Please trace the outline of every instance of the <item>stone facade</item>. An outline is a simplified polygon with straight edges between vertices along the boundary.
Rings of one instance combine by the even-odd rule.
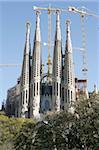
[[[19,78],[16,85],[8,90],[7,94],[7,98],[5,107],[5,111],[7,115],[7,116],[12,117],[10,116],[20,117],[20,113],[19,115],[20,111],[20,98],[21,100],[20,95],[20,78]]]
[[[19,81],[16,86],[8,90],[7,101],[6,100],[7,110],[6,108],[7,115],[26,118],[28,117],[33,118],[38,118],[44,114],[51,112],[63,110],[72,107],[76,99],[75,78],[73,63],[72,45],[71,43],[70,22],[71,21],[67,20],[66,25],[66,41],[65,54],[63,54],[62,49],[61,29],[60,22],[60,12],[58,9],[56,12],[56,27],[55,38],[53,56],[53,60],[51,63],[51,58],[49,54],[48,59],[48,72],[44,74],[44,66],[41,62],[41,43],[40,18],[40,14],[37,10],[36,15],[36,26],[33,44],[33,50],[32,55],[31,57],[30,36],[30,24],[31,23],[27,22],[26,27],[26,39],[24,51],[22,70],[20,79],[20,83]],[[8,110],[11,109],[11,111]]]

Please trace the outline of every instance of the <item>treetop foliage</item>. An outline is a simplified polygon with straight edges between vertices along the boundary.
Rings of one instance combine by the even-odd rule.
[[[82,99],[78,101],[74,104],[74,114],[67,111],[63,111],[56,113],[52,113],[48,115],[45,116],[44,120],[40,121],[36,121],[32,119],[12,118],[8,118],[8,117],[1,114],[0,115],[0,149],[5,150],[54,150],[56,147],[56,150],[99,150],[99,96],[97,95],[90,98],[91,99],[82,100]]]

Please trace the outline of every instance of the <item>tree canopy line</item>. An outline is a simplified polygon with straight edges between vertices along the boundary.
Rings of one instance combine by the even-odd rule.
[[[65,111],[62,111],[58,113],[52,113],[48,115],[45,116],[44,120],[40,121],[38,121],[30,119],[26,119],[18,118],[20,119],[14,118],[9,118],[0,112],[0,150],[52,150],[99,150],[99,95],[95,95],[97,96],[94,96],[89,99],[84,99],[77,101],[74,107],[75,107],[74,113],[69,112]]]

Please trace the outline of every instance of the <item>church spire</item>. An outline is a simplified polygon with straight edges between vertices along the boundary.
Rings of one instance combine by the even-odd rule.
[[[60,22],[60,10],[57,10],[56,13],[56,33],[55,37],[56,35],[55,39],[57,42],[57,40],[61,41],[61,35]]]
[[[28,109],[29,93],[29,75],[30,71],[29,73],[30,67],[30,24],[28,21],[26,24],[26,36],[25,47],[24,52],[23,63],[22,67],[21,80],[21,105],[20,116],[23,117],[28,117]]]
[[[40,28],[40,12],[38,11],[36,11],[36,25],[35,36],[34,40],[37,41],[41,42],[39,41],[41,41]]]
[[[67,35],[66,40],[66,49],[64,49],[68,52],[72,53],[72,46],[71,42],[70,29],[70,20],[67,20],[66,22],[67,28],[67,32],[66,30]]]
[[[60,12],[58,9],[56,12],[56,26],[55,41],[54,49],[53,62],[53,86],[52,84],[53,91],[52,89],[53,93],[53,110],[56,111],[60,111],[60,107],[61,95],[61,80],[62,64],[62,47],[61,36],[60,21]]]
[[[30,105],[30,117],[38,118],[39,116],[40,100],[40,78],[41,62],[41,57],[40,59],[41,53],[41,42],[40,27],[40,13],[38,10],[36,13],[36,27],[34,40],[34,44],[32,58],[32,62],[31,77],[31,98],[30,102],[31,100]]]
[[[30,53],[30,22],[28,20],[26,24],[26,28],[27,32],[26,30],[26,36],[25,49],[25,53],[28,54]]]
[[[75,101],[75,81],[74,72],[73,61],[72,46],[71,42],[70,29],[70,20],[67,20],[66,22],[67,28],[67,32],[66,30],[67,35],[66,40],[65,57],[64,62],[64,97],[66,98],[65,103],[65,109],[68,105],[69,107],[72,103],[73,102]]]

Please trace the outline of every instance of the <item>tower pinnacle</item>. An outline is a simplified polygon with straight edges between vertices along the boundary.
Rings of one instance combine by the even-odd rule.
[[[30,66],[30,24],[28,21],[26,24],[26,39],[24,52],[23,63],[22,67],[21,80],[21,101],[20,116],[23,117],[28,117],[28,109],[29,93],[29,82]]]
[[[36,26],[35,37],[35,41],[41,41],[40,28],[40,12],[38,11],[36,11]]]
[[[29,46],[30,48],[30,23],[31,22],[27,21],[26,26],[26,40],[25,45],[26,49],[25,47],[25,53],[28,54],[29,54],[30,50]]]
[[[60,10],[57,10],[56,13],[56,35],[55,39],[61,41],[61,35],[60,22],[60,12],[61,14]]]
[[[60,111],[61,94],[61,81],[62,65],[62,47],[61,42],[62,44],[61,40],[61,36],[60,21],[60,11],[57,10],[56,13],[56,27],[55,42],[54,48],[53,63],[53,83],[52,87],[53,91],[52,89],[53,93],[53,110],[56,111]]]
[[[66,41],[65,55],[64,64],[64,96],[66,100],[65,101],[65,108],[69,106],[71,106],[72,102],[76,101],[75,100],[75,82],[74,71],[73,62],[72,47],[71,41],[70,30],[70,20],[67,20],[66,23],[67,27],[66,34],[67,32]]]
[[[72,53],[72,47],[70,33],[70,25],[71,23],[69,19],[67,20],[66,21],[67,29],[66,33],[67,31],[66,44],[66,49],[67,51]]]
[[[34,41],[33,51],[32,58],[33,58],[32,61],[31,77],[31,93],[30,108],[30,117],[38,118],[39,116],[40,100],[40,77],[41,73],[40,75],[41,71],[40,73],[41,69],[41,42],[40,27],[40,13],[38,10],[36,13],[36,27]]]

